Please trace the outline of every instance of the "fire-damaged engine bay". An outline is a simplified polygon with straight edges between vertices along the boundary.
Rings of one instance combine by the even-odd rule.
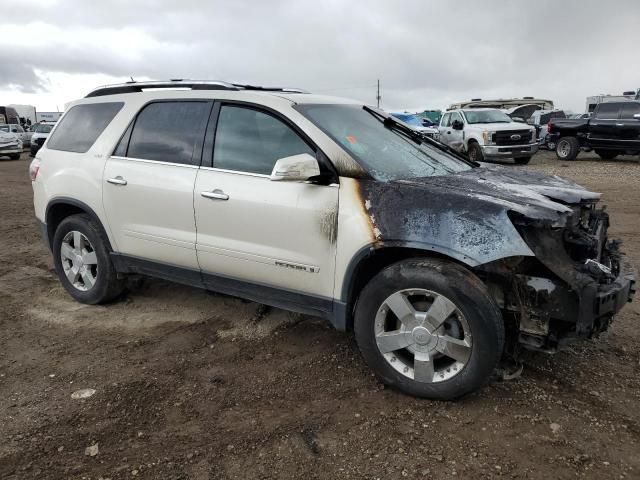
[[[608,239],[609,216],[605,207],[597,208],[595,199],[571,207],[573,211],[565,216],[565,226],[553,225],[549,222],[533,222],[520,215],[510,214],[511,219],[524,240],[534,253],[536,257],[514,257],[479,270],[488,273],[487,282],[492,283],[498,279],[503,295],[499,299],[505,313],[511,346],[518,343],[528,349],[555,352],[569,342],[578,338],[589,338],[608,329],[614,315],[634,294],[634,273],[629,265],[621,261],[620,241]]]

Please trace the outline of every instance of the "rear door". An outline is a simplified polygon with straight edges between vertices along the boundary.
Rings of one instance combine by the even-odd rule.
[[[620,136],[619,135],[618,120],[620,109],[620,103],[600,103],[597,107],[593,117],[589,122],[589,126],[588,137],[590,144],[594,147],[614,148],[619,147]]]
[[[636,115],[640,115],[640,103],[636,102],[630,102],[622,105],[619,121],[619,127],[620,144],[627,149],[630,149],[635,151],[640,150],[640,118],[636,117]]]
[[[197,176],[194,199],[197,228],[197,252],[205,284],[215,290],[242,296],[273,305],[320,313],[330,309],[333,292],[337,230],[338,184],[320,185],[307,182],[271,181],[270,175],[277,159],[303,153],[322,156],[316,146],[280,114],[255,105],[224,103],[215,108],[212,123],[217,122],[214,141],[207,133],[206,148],[213,151],[213,166],[205,166],[206,159]]]
[[[199,278],[199,269],[195,248],[196,234],[193,204],[193,188],[200,163],[205,130],[212,105],[211,101],[172,100],[149,103],[140,111],[123,136],[114,153],[107,161],[103,177],[103,203],[110,227],[120,253],[136,260],[145,260],[168,266],[184,267],[191,270],[190,278]],[[172,269],[178,276],[183,274]]]

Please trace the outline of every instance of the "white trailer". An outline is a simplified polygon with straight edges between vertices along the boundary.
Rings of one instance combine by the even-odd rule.
[[[62,116],[62,112],[37,112],[36,116],[37,118],[37,122],[49,121],[50,122],[55,122]]]
[[[29,105],[25,105],[13,104],[7,106],[15,109],[22,122],[23,118],[25,124],[28,119],[32,124],[36,123],[37,119],[36,110],[35,106]]]
[[[616,95],[604,94],[586,97],[586,112],[590,113],[594,111],[596,106],[600,103],[610,102],[614,102],[638,100],[640,99],[640,88],[636,91],[626,91],[621,95]]]

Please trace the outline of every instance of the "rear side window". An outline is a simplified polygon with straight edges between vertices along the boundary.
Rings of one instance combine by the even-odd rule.
[[[269,114],[253,109],[226,105],[222,107],[219,115],[215,139],[213,164],[215,168],[267,175],[271,174],[276,161],[281,158],[304,153],[314,154],[313,150],[298,134],[282,121]]]
[[[210,112],[211,104],[205,101],[172,101],[148,104],[139,114],[135,120],[127,149],[124,144],[129,137],[126,133],[116,149],[115,154],[132,158],[153,160],[190,165],[200,165],[199,153],[204,136],[207,120]],[[126,155],[122,154],[126,149]]]
[[[620,105],[613,103],[601,103],[598,107],[596,115],[596,118],[601,119],[618,119],[618,113],[620,109]]]
[[[628,119],[633,119],[635,114],[640,114],[640,103],[630,102],[631,103],[624,104],[622,108],[621,114],[621,118]]]
[[[61,120],[55,131],[51,136],[47,144],[47,148],[57,150],[80,153],[86,153],[123,106],[123,102],[113,102],[109,103],[100,103],[77,105],[71,108]]]

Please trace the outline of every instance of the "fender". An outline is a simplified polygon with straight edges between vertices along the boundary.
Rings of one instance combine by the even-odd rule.
[[[79,200],[67,197],[54,197],[48,202],[45,212],[45,225],[43,229],[43,235],[46,234],[45,240],[50,249],[52,248],[52,242],[55,232],[51,223],[51,215],[52,207],[62,204],[73,206],[87,214],[101,227],[106,234],[109,243],[107,246],[108,250],[113,251],[107,230],[100,218],[93,209],[83,202],[79,201]]]

